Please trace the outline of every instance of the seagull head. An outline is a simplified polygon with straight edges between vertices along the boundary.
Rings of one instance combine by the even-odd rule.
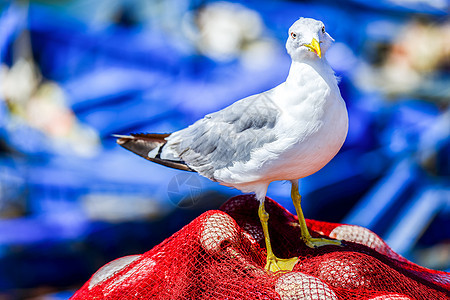
[[[286,44],[286,48],[293,61],[302,61],[310,59],[321,59],[325,54],[325,53],[334,41],[334,39],[326,32],[324,24],[320,21],[309,18],[300,18],[289,28],[289,36]]]

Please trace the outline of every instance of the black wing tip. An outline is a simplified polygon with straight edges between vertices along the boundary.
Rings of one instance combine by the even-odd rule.
[[[139,134],[133,134],[127,135],[113,134],[113,136],[117,138],[116,142],[121,146],[126,149],[148,160],[168,167],[192,172],[197,172],[190,168],[185,162],[181,161],[164,160],[164,159],[150,157],[147,155],[151,148],[142,148],[138,145],[141,143],[155,143],[165,144],[164,138],[171,134],[147,134],[141,133]]]
[[[155,142],[161,142],[166,143],[165,139],[171,135],[171,133],[156,134],[152,133],[132,133],[128,135],[114,134],[112,136],[117,138],[116,143],[122,146],[129,141],[134,140],[145,140]]]
[[[135,138],[131,135],[127,135],[113,134],[112,136],[118,139],[116,141],[117,144],[122,146],[127,142],[130,140],[134,139]]]

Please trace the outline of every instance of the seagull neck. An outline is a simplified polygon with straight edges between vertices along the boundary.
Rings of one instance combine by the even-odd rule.
[[[287,77],[286,81],[290,84],[304,85],[305,82],[311,82],[311,79],[316,78],[321,78],[331,87],[337,87],[337,81],[334,75],[334,72],[324,57],[321,59],[314,59],[299,61],[292,61],[288,77]]]

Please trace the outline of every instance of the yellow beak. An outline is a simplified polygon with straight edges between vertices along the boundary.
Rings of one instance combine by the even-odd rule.
[[[315,52],[320,59],[321,57],[321,52],[320,43],[314,38],[313,38],[311,43],[309,44],[303,44],[303,46],[307,47],[310,51]]]

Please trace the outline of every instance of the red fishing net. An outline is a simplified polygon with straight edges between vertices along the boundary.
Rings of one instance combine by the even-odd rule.
[[[221,211],[208,211],[157,246],[144,254],[122,257],[107,264],[95,273],[71,299],[328,299],[370,299],[374,300],[389,299],[401,300],[414,299],[450,299],[450,273],[430,270],[411,263],[394,252],[374,233],[362,227],[306,220],[313,237],[325,236],[345,240],[345,247],[329,246],[313,249],[306,247],[300,239],[300,231],[296,217],[270,199],[266,199],[266,210],[270,214],[269,227],[274,253],[282,259],[298,255],[299,259],[292,272],[269,273],[264,270],[266,254],[262,230],[257,212],[258,203],[252,195],[233,197],[221,207]]]

